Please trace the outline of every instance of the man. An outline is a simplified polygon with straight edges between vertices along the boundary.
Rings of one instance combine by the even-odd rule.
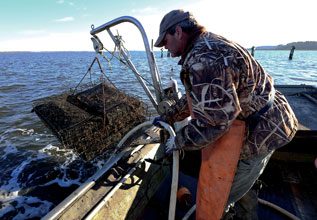
[[[181,57],[179,64],[182,65],[180,76],[187,93],[162,117],[170,123],[182,120],[186,117],[192,116],[187,125],[177,132],[175,138],[170,138],[167,143],[167,150],[202,150],[202,158],[206,149],[217,149],[219,140],[227,137],[236,121],[244,121],[246,125],[241,152],[239,151],[239,160],[228,199],[227,205],[244,200],[244,197],[253,197],[247,194],[262,172],[275,149],[279,148],[291,141],[297,130],[298,122],[291,108],[283,95],[274,89],[273,81],[271,77],[249,53],[245,48],[221,36],[206,31],[196,20],[191,13],[180,10],[173,10],[164,16],[160,24],[159,36],[155,44],[156,47],[165,47],[170,53],[172,57]],[[245,219],[253,219],[257,216],[251,215],[244,214]],[[206,170],[200,170],[200,177],[209,174]],[[200,210],[197,208],[196,217]]]

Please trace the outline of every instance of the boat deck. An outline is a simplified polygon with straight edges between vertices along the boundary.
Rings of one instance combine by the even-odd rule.
[[[276,85],[276,89],[283,93],[287,99],[296,115],[300,123],[299,128],[300,131],[307,130],[317,131],[317,113],[316,109],[317,105],[317,88],[311,86],[301,85]]]
[[[288,211],[303,220],[310,220],[317,219],[317,172],[313,162],[293,162],[271,159],[260,179],[262,180],[263,186],[259,194],[259,198],[266,200]],[[260,219],[288,219],[287,217],[267,206],[259,205],[258,215]]]

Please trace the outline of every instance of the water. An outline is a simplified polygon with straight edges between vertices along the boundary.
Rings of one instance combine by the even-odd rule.
[[[293,60],[288,60],[289,51],[255,51],[255,57],[261,64],[274,78],[275,84],[300,84],[317,85],[317,51],[295,51],[294,54]]]
[[[63,148],[57,140],[32,111],[32,102],[37,99],[61,93],[75,87],[85,74],[94,57],[94,53],[90,52],[23,52],[19,53],[0,53],[0,219],[37,219],[44,215],[103,165],[102,159],[86,162],[80,159],[72,150]],[[317,85],[317,51],[295,51],[292,62],[288,60],[289,51],[255,51],[255,57],[274,78],[276,84],[304,84]],[[112,59],[111,69],[106,61],[103,65],[106,74],[117,87],[139,96],[146,98],[145,94],[132,72],[114,59]],[[156,53],[156,59],[164,84],[171,77],[178,79],[180,68],[177,64],[178,59],[166,58],[160,58],[160,53]],[[132,59],[139,72],[143,74],[145,79],[150,82],[149,70],[144,52],[131,52]],[[92,80],[98,80],[100,75],[96,68],[93,68]]]

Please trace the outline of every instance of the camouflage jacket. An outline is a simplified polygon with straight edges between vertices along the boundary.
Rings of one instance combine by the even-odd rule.
[[[186,150],[198,150],[214,142],[226,132],[235,119],[245,120],[252,114],[263,108],[267,103],[269,98],[275,92],[272,78],[249,53],[249,52],[237,44],[222,37],[209,32],[204,32],[197,38],[182,57],[180,61],[182,67],[180,75],[186,91],[190,96],[192,100],[193,119],[177,133],[176,140],[177,147]],[[260,120],[252,131],[247,127],[245,142],[240,158],[245,159],[249,158],[253,155],[258,155],[263,153],[267,153],[286,144],[292,139],[296,132],[298,123],[293,111],[284,96],[278,90],[275,93],[273,106],[261,116]],[[182,120],[189,115],[189,111],[186,96],[183,96],[167,115],[174,121]]]

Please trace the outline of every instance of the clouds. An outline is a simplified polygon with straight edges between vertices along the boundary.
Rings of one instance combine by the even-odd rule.
[[[74,17],[68,16],[66,17],[64,17],[59,19],[55,19],[54,22],[70,22],[75,20]]]
[[[66,22],[71,22],[75,20],[74,17],[70,16],[67,16],[65,17],[53,20],[55,22],[61,23]],[[56,3],[59,4],[64,4],[65,2],[65,0],[57,0]],[[75,4],[72,2],[68,2],[69,5],[72,6]]]
[[[30,29],[28,30],[24,30],[19,32],[19,34],[25,35],[28,36],[34,36],[38,35],[43,34],[47,31],[42,29],[36,29],[38,30],[34,29]]]
[[[186,0],[177,0],[173,1],[161,0],[154,4],[149,1],[111,1],[98,0],[92,4],[86,0],[54,0],[51,5],[43,2],[33,6],[41,13],[26,14],[20,13],[21,17],[16,16],[10,20],[10,25],[2,29],[0,45],[0,50],[32,50],[31,48],[44,51],[61,50],[71,50],[71,46],[66,46],[63,42],[72,42],[76,37],[77,47],[72,50],[91,50],[89,28],[94,23],[96,27],[115,18],[124,15],[132,16],[139,20],[145,29],[149,42],[153,39],[155,41],[158,35],[160,21],[165,14],[174,9],[181,8],[192,11],[198,21],[210,31],[235,41],[245,47],[283,44],[294,41],[317,40],[317,29],[313,28],[316,17],[314,0],[288,0],[286,5],[283,1],[269,0],[263,1],[245,0],[241,1],[231,0],[224,1],[206,0],[198,0],[194,1]],[[126,42],[125,46],[130,50],[143,50],[144,46],[140,34],[132,24],[114,26],[113,32],[117,29]],[[18,26],[13,34],[8,31],[12,26]],[[55,37],[57,32],[63,34],[63,38]],[[86,33],[75,36],[77,32]],[[6,46],[3,42],[7,42],[11,47]],[[34,47],[30,46],[32,42],[36,44]],[[107,35],[106,31],[100,35]],[[39,45],[35,42],[44,42]],[[12,42],[15,37],[16,43]],[[104,40],[104,44],[109,43]]]
[[[58,4],[62,4],[66,3],[66,1],[64,0],[57,0],[56,3]],[[70,1],[67,2],[69,4],[67,5],[74,6],[75,4],[75,3]]]
[[[154,7],[148,6],[147,6],[143,8],[135,8],[131,10],[132,15],[133,14],[142,15],[149,15],[154,13],[155,14],[159,13],[160,11],[159,9]]]
[[[86,32],[59,33],[47,33],[41,36],[31,36],[18,39],[12,39],[4,41],[0,41],[0,51],[92,51],[93,47],[90,39],[90,35],[88,31]]]

